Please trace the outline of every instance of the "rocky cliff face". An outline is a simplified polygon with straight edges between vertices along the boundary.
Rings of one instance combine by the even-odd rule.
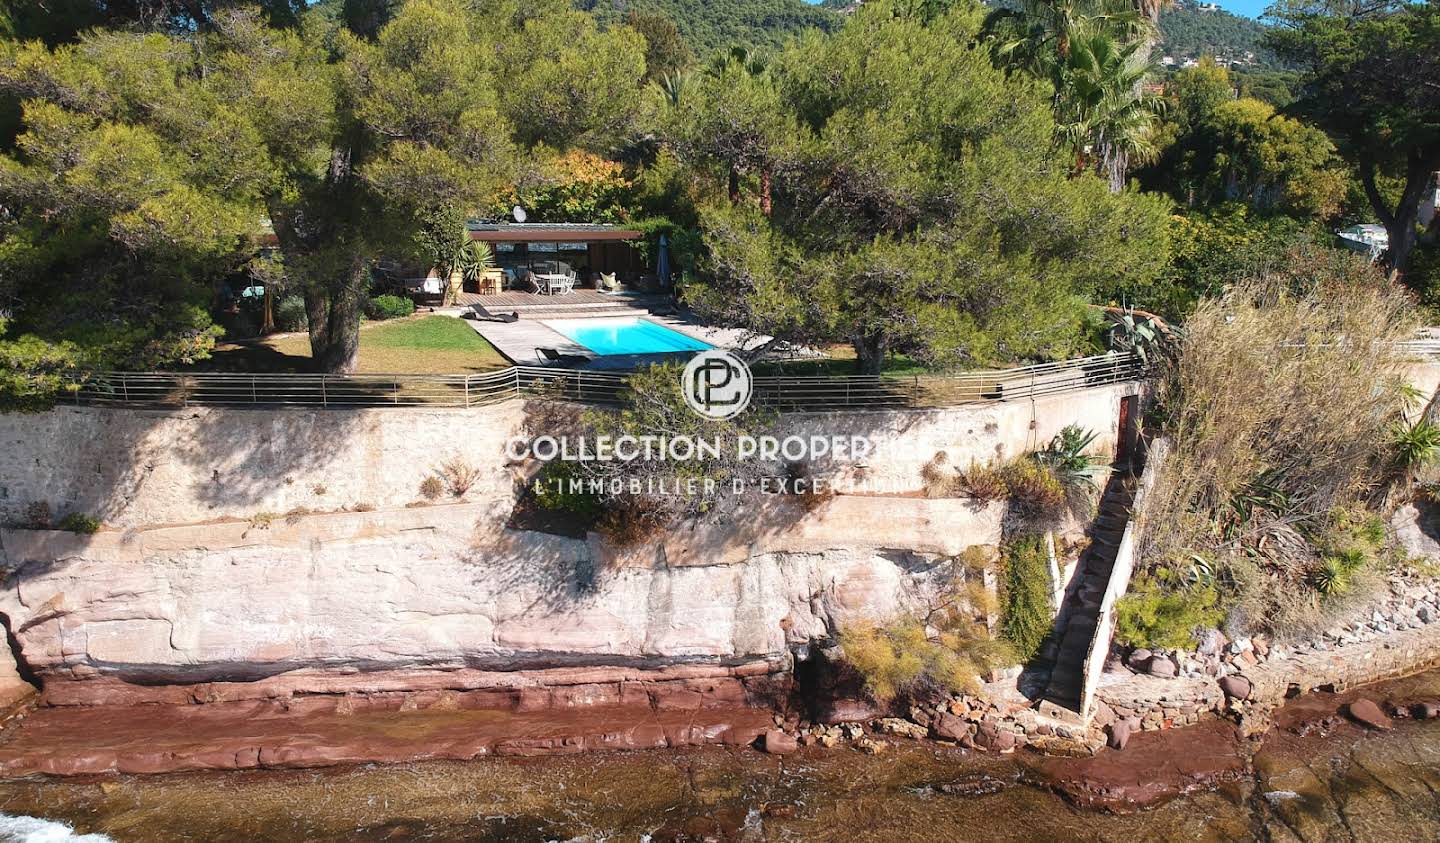
[[[263,526],[241,522],[83,535],[9,530],[0,535],[11,573],[0,596],[0,606],[28,666],[42,679],[51,703],[119,702],[421,689],[466,690],[612,682],[649,671],[688,681],[784,671],[791,645],[828,634],[854,616],[885,617],[925,604],[937,588],[940,556],[964,549],[955,537],[992,545],[999,537],[999,511],[973,512],[960,501],[877,501],[845,503],[769,531],[673,534],[663,545],[617,557],[594,541],[495,527],[485,504],[297,517]]]

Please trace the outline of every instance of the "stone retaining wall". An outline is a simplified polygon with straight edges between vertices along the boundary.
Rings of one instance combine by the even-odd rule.
[[[118,528],[195,523],[227,517],[249,519],[258,513],[402,507],[420,500],[420,484],[450,459],[460,459],[478,472],[467,499],[506,507],[520,472],[506,461],[504,444],[525,426],[526,401],[514,401],[499,405],[467,409],[392,408],[355,410],[246,410],[203,407],[167,412],[65,406],[40,414],[0,414],[0,523],[23,523],[30,503],[45,502],[57,518],[68,512],[84,512]],[[1119,399],[1136,391],[1136,384],[1118,384],[1028,401],[977,404],[938,410],[786,414],[780,435],[867,436],[879,451],[861,464],[819,465],[815,469],[840,468],[888,493],[920,489],[920,469],[940,451],[955,465],[1017,455],[1042,446],[1062,428],[1075,422],[1098,433],[1094,449],[1109,453],[1116,445]]]

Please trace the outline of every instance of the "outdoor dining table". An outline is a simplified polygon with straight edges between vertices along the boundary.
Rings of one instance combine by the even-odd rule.
[[[568,280],[568,276],[564,274],[536,274],[536,278],[540,284],[542,292],[552,294],[558,290],[563,289]]]

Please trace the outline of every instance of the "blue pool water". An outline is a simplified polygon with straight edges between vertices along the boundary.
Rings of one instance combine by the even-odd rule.
[[[710,349],[711,345],[642,318],[626,317],[622,318],[605,318],[558,320],[546,321],[547,325],[565,337],[599,355],[628,355],[700,351]]]

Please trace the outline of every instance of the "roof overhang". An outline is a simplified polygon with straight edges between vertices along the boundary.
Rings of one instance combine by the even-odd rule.
[[[501,224],[471,227],[467,231],[472,240],[495,243],[548,242],[613,242],[639,240],[644,236],[641,231],[609,226],[591,225],[544,225]]]

